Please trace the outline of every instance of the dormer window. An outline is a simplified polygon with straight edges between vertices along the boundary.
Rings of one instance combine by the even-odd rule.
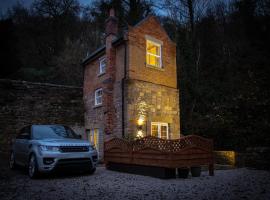
[[[100,59],[99,62],[99,75],[104,74],[106,71],[106,58],[104,57]]]
[[[161,43],[148,39],[146,39],[146,64],[150,66],[158,68],[162,68],[161,50]]]

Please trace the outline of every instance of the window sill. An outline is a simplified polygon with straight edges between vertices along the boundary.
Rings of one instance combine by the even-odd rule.
[[[165,71],[165,70],[162,66],[162,68],[157,67],[147,64],[146,63],[146,67],[150,68],[161,71]]]
[[[98,77],[104,76],[103,75],[107,72],[105,72],[98,74]]]
[[[102,104],[98,105],[96,105],[92,107],[94,109],[102,107]]]

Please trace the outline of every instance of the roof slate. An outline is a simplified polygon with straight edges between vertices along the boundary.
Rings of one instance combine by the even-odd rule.
[[[81,64],[84,66],[94,59],[96,56],[104,51],[105,51],[106,47],[107,46],[103,45],[97,49],[85,58],[83,59]],[[113,45],[117,44],[117,43],[122,41],[123,40],[123,36],[119,36],[113,40]]]

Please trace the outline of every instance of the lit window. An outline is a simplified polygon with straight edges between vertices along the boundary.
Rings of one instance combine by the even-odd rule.
[[[150,40],[146,40],[146,61],[147,65],[149,65],[155,67],[160,68],[162,67],[161,54],[161,44],[154,42]]]
[[[101,58],[99,61],[99,74],[104,74],[106,71],[106,58]]]
[[[89,134],[88,136],[90,143],[94,145],[96,148],[97,149],[99,149],[99,129],[92,129]]]
[[[102,103],[102,96],[103,92],[101,87],[99,90],[98,88],[95,92],[95,103],[96,107],[97,105],[101,105]]]
[[[158,137],[163,139],[167,139],[169,138],[168,127],[168,123],[154,122],[152,122],[151,125],[151,135],[155,137]]]

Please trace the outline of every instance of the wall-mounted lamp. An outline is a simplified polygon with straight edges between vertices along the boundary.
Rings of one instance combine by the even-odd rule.
[[[141,115],[137,121],[137,133],[136,137],[141,138],[139,137],[143,137],[143,125],[145,121],[145,120],[144,116]]]
[[[145,121],[144,116],[140,116],[138,120],[137,119],[137,123],[140,127],[141,126],[144,124],[144,119]]]
[[[137,132],[137,136],[135,136],[139,138],[143,137],[143,133],[142,130],[138,130]]]

